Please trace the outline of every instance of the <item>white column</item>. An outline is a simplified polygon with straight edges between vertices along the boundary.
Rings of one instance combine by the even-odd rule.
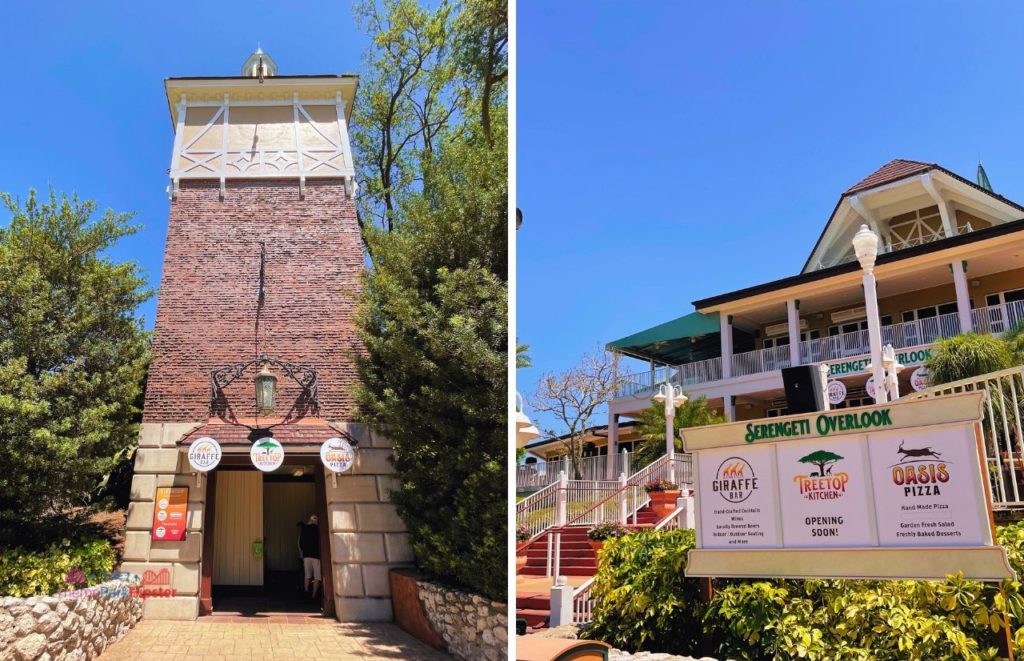
[[[799,300],[794,299],[786,300],[787,312],[789,342],[791,366],[796,366],[801,364],[800,357],[800,335],[799,312]]]
[[[550,590],[550,626],[554,627],[571,624],[573,619],[572,608],[572,603],[573,587],[568,585],[565,577],[557,577],[555,583]]]
[[[961,333],[965,333],[973,330],[973,327],[967,278],[966,277],[965,262],[958,260],[951,264],[951,268],[953,275]]]
[[[873,271],[865,271],[863,278],[867,320],[868,324],[871,361],[875,388],[875,403],[880,404],[887,402],[882,354],[880,323],[878,307],[876,283]]]
[[[736,422],[735,407],[732,395],[725,395],[723,398],[723,410],[727,422]]]
[[[723,379],[730,378],[732,370],[733,343],[732,330],[732,316],[720,312],[721,355],[721,370]]]
[[[608,425],[608,442],[607,446],[606,479],[611,480],[615,478],[615,466],[618,455],[618,445],[619,441],[618,426],[618,415],[613,413],[609,412]]]

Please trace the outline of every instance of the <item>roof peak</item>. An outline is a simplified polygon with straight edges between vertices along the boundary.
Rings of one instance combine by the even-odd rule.
[[[897,158],[888,162],[846,190],[844,195],[854,193],[881,185],[938,167],[936,164],[907,159]]]

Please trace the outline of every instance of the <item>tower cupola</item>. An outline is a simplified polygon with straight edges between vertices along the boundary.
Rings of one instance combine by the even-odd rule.
[[[258,46],[256,50],[249,56],[243,65],[241,71],[241,75],[256,78],[263,78],[277,75],[277,66],[275,61]]]

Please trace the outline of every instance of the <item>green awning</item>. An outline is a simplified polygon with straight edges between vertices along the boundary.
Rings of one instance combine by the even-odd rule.
[[[612,342],[607,345],[609,349],[617,350],[633,356],[670,364],[679,364],[716,356],[720,348],[718,337],[720,330],[719,313],[706,314],[695,312],[679,318],[658,325]]]

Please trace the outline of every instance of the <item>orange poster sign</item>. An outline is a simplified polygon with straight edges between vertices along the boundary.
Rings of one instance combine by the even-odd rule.
[[[156,501],[154,505],[154,514],[151,539],[157,541],[181,541],[185,538],[187,514],[188,487],[159,487],[156,491]]]

